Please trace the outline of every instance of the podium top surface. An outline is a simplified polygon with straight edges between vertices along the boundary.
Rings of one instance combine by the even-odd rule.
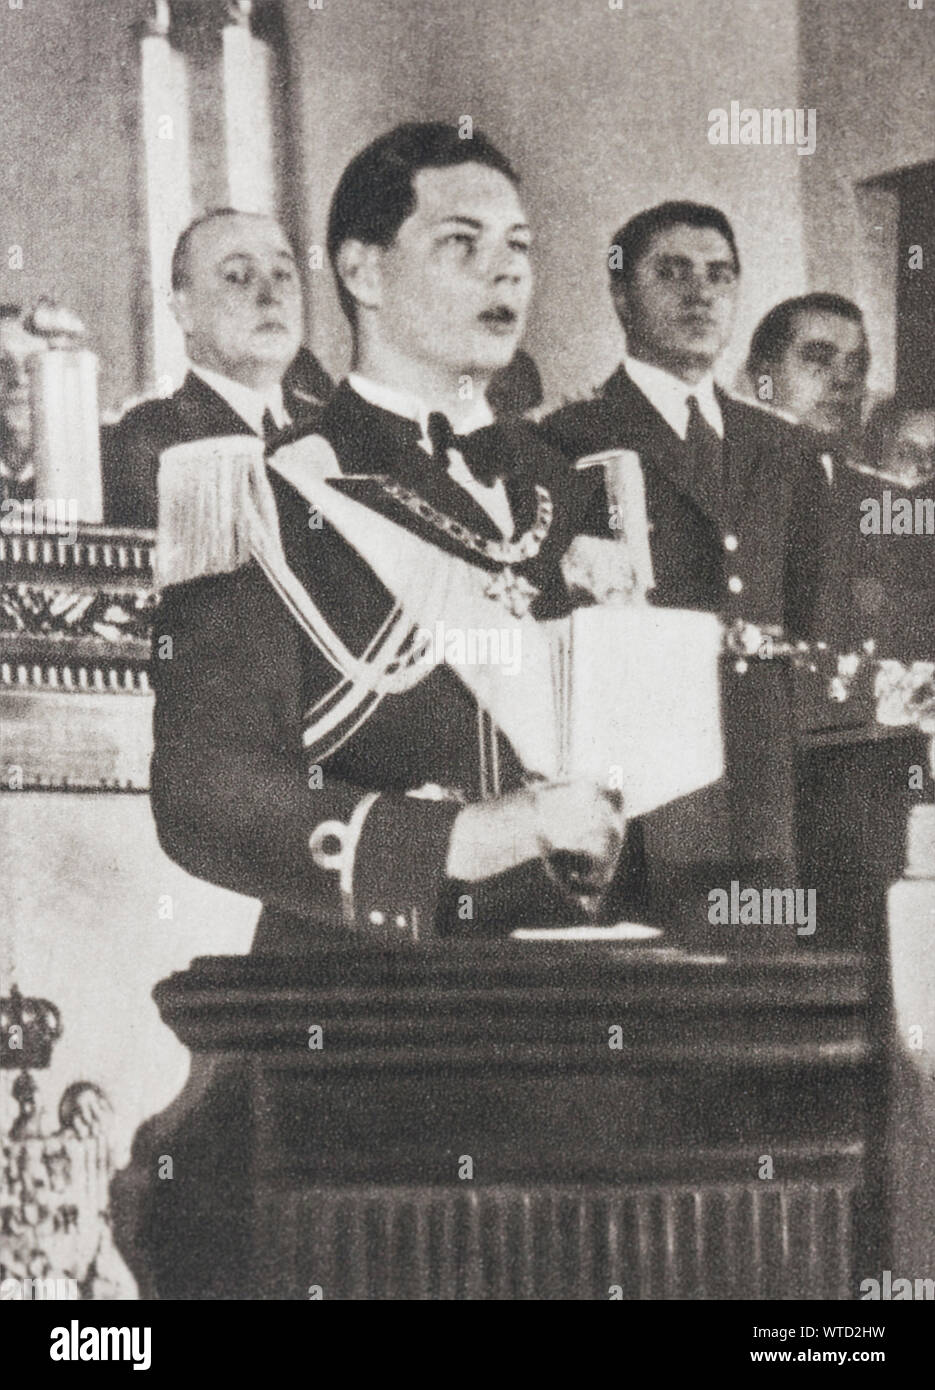
[[[157,986],[157,998],[231,991],[264,992],[378,989],[456,987],[493,989],[536,985],[562,990],[577,988],[615,992],[626,983],[643,989],[653,984],[688,985],[699,992],[765,989],[772,1000],[780,982],[798,997],[811,997],[814,991],[829,1002],[829,987],[844,988],[847,994],[866,977],[866,959],[858,953],[787,949],[766,952],[747,949],[702,951],[656,942],[484,939],[433,939],[424,943],[376,943],[362,935],[335,933],[335,941],[314,940],[304,955],[201,956]]]
[[[560,1059],[608,1057],[608,1028],[620,1025],[623,1050],[673,1061],[688,1057],[738,1062],[865,1060],[869,1049],[868,966],[864,956],[810,951],[699,953],[676,948],[565,942],[455,941],[387,947],[347,940],[313,947],[303,956],[202,957],[155,987],[154,996],[164,1020],[192,1051],[240,1055],[276,1052],[306,1062],[316,1055],[325,1067],[365,1058],[448,1058],[499,1065],[520,1056],[554,1064]],[[328,1042],[321,1054],[309,1054],[308,1023],[322,1026]]]

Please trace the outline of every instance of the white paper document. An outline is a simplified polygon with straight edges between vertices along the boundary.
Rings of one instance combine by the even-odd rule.
[[[622,789],[627,816],[637,816],[718,780],[724,773],[718,668],[723,629],[715,615],[652,606],[642,603],[623,606],[601,606],[576,610],[570,618],[550,625],[559,742],[559,775],[587,778]]]

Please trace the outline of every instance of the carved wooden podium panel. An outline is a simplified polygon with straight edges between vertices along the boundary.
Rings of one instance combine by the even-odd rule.
[[[818,954],[690,956],[675,950],[568,943],[442,943],[385,950],[359,940],[311,950],[306,958],[201,958],[155,991],[162,1016],[194,1054],[192,1105],[180,1098],[181,1123],[156,1125],[155,1149],[183,1157],[171,1182],[155,1182],[150,1232],[168,1253],[155,1259],[162,1296],[304,1299],[848,1298],[880,1262],[882,1061],[868,1022],[865,970],[859,956]],[[152,1174],[152,1159],[139,1150],[136,1161]]]

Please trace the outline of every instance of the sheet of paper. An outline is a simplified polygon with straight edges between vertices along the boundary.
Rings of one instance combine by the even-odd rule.
[[[514,930],[510,935],[512,939],[522,940],[565,941],[632,941],[653,939],[663,934],[660,928],[634,923],[619,923],[612,925],[602,926],[589,924],[567,927],[522,928]]]
[[[622,790],[627,814],[637,816],[719,780],[724,770],[718,666],[722,637],[721,625],[715,615],[635,604],[624,606],[599,606],[577,610],[570,619],[553,625],[556,659],[558,700],[567,702],[565,740],[566,776],[587,777]]]

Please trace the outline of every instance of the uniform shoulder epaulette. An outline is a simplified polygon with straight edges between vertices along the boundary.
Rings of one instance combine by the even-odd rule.
[[[308,434],[277,449],[268,464],[263,439],[249,435],[221,437],[174,446],[161,453],[158,477],[159,514],[155,563],[156,582],[160,588],[211,575],[230,573],[246,565],[259,550],[267,554],[280,552],[278,509],[269,476],[270,465],[288,479],[311,467],[322,472],[335,472],[336,463],[330,444],[320,435]]]

